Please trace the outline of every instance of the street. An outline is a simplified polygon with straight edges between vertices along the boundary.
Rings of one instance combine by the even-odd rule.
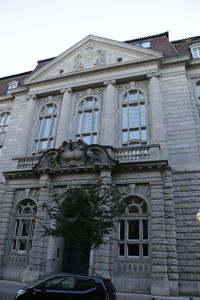
[[[158,296],[148,295],[132,294],[128,294],[118,293],[117,296],[117,300],[200,300],[200,297],[192,297],[190,298],[189,296],[171,297]],[[27,285],[27,284],[16,282],[12,281],[0,280],[0,300],[13,300],[14,297],[17,291]]]

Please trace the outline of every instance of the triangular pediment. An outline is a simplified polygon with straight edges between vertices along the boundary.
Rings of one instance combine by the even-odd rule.
[[[138,46],[112,40],[91,35],[90,35],[85,38],[58,56],[51,61],[46,65],[34,73],[27,79],[25,83],[29,83],[37,81],[46,80],[52,78],[60,77],[65,75],[84,71],[117,65],[123,64],[129,62],[143,61],[153,58],[159,58],[163,55],[161,53],[150,49],[143,48]]]

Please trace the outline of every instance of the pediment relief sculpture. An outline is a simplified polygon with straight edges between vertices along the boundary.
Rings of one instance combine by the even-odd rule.
[[[91,42],[89,41],[84,49],[74,57],[73,64],[73,71],[76,71],[84,69],[91,68],[97,66],[105,65],[106,63],[106,51],[102,49],[98,49],[93,43],[91,40]]]
[[[55,170],[63,169],[68,168],[87,166],[106,166],[115,165],[117,162],[112,159],[109,155],[107,151],[104,147],[97,144],[88,145],[81,140],[74,142],[69,140],[63,142],[61,146],[57,149],[52,149],[48,150],[43,154],[38,163],[35,167],[34,170],[50,169]]]

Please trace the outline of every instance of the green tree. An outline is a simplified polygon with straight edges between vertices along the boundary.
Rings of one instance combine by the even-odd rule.
[[[45,230],[45,235],[50,235],[56,237],[63,237],[72,243],[81,246],[81,247],[87,245],[89,249],[97,249],[104,241],[104,237],[109,234],[114,225],[115,218],[122,214],[124,210],[124,205],[121,200],[122,196],[113,185],[106,185],[97,184],[93,185],[86,185],[71,187],[69,189],[64,196],[55,195],[51,204],[42,204],[52,222],[52,226],[44,226]]]

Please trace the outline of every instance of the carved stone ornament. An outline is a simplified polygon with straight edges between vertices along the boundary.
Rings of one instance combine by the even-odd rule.
[[[74,142],[69,140],[63,142],[61,146],[57,149],[52,149],[48,150],[43,154],[38,163],[34,168],[36,171],[46,169],[56,170],[76,167],[97,166],[114,166],[117,162],[112,159],[109,155],[107,151],[104,147],[97,144],[88,145],[81,140]]]
[[[75,71],[79,71],[79,70],[91,68],[106,65],[106,52],[104,49],[100,49],[91,41],[89,41],[83,49],[78,53],[76,55],[73,59],[73,63],[72,70]]]

